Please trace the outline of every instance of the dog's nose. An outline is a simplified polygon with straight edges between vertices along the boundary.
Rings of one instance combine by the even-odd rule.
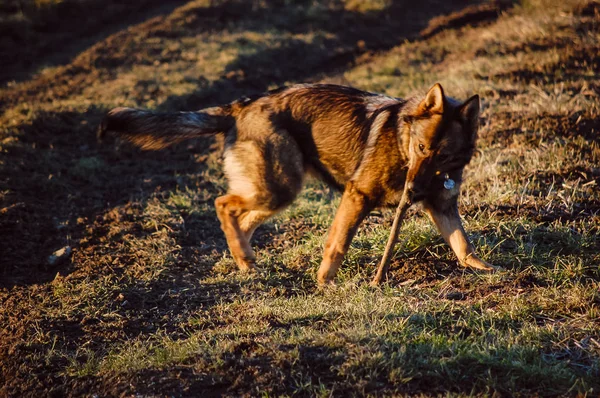
[[[406,185],[408,196],[411,202],[415,203],[420,201],[424,199],[425,195],[424,191],[418,188],[416,188],[414,182],[407,182]]]

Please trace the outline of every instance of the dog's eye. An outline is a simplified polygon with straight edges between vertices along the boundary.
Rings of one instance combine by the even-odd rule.
[[[425,152],[425,148],[424,144],[419,144],[419,150],[423,153]]]

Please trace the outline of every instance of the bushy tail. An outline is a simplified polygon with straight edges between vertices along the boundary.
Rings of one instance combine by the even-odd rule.
[[[200,136],[225,132],[231,128],[235,122],[227,106],[210,108],[195,112],[159,113],[146,110],[127,108],[115,108],[108,112],[98,129],[98,140],[109,134],[115,134],[145,150],[158,150],[184,140]]]

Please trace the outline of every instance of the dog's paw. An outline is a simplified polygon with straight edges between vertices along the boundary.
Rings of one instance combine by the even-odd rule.
[[[337,268],[326,265],[322,265],[317,272],[317,282],[320,287],[335,286],[334,280]]]
[[[497,272],[504,271],[504,268],[497,266],[491,264],[482,260],[475,255],[471,255],[459,263],[463,266],[472,268],[486,272]]]
[[[369,286],[373,287],[374,288],[380,288],[386,281],[387,283],[387,278],[375,278],[369,282]]]
[[[235,258],[236,263],[240,272],[242,273],[246,273],[250,274],[258,272],[257,271],[257,269],[255,265],[255,261],[254,259],[249,257],[243,258],[239,257],[241,258]]]
[[[333,279],[318,278],[317,281],[317,286],[318,290],[324,291],[325,290],[336,289],[337,285]]]

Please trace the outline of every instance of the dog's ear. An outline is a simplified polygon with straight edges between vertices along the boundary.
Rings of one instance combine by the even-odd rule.
[[[442,86],[438,83],[430,88],[426,95],[424,100],[422,100],[417,109],[419,114],[430,113],[434,113],[443,114],[444,106],[444,94]]]
[[[480,100],[478,95],[474,95],[464,102],[460,107],[458,113],[460,119],[462,123],[465,127],[465,131],[468,132],[473,140],[476,138],[478,128],[480,108]]]

